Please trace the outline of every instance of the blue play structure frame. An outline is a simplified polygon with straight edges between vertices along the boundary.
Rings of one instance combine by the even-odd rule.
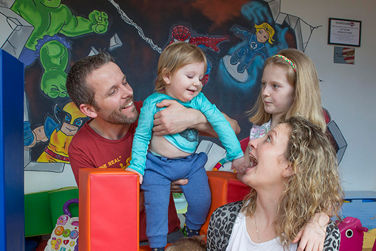
[[[4,51],[0,50],[0,147],[0,251],[22,251],[25,249],[24,228],[24,181],[23,158],[23,117],[24,67],[22,63],[15,58]]]

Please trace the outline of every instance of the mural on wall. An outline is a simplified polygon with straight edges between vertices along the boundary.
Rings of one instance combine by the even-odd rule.
[[[188,27],[183,25],[175,25],[171,30],[170,40],[168,44],[179,41],[186,42],[197,46],[204,50],[209,49],[216,52],[220,52],[219,43],[228,40],[228,36],[223,36],[201,35],[195,35],[195,32]],[[202,80],[203,86],[205,86],[209,79],[209,75],[212,67],[212,64],[209,59],[207,62],[207,70]]]
[[[0,3],[0,27],[1,31],[0,46],[25,64],[25,111],[24,115],[25,151],[25,170],[40,171],[63,172],[65,163],[69,163],[67,150],[72,137],[87,119],[73,104],[67,95],[65,83],[67,73],[73,62],[85,56],[95,54],[102,50],[109,51],[125,73],[134,90],[135,100],[142,100],[153,91],[158,58],[163,48],[174,41],[184,41],[200,46],[208,58],[208,65],[203,92],[221,110],[239,121],[242,131],[238,138],[247,137],[251,125],[248,121],[246,113],[254,104],[260,88],[259,81],[264,60],[284,48],[292,47],[304,50],[315,27],[311,26],[298,17],[280,11],[281,0],[186,1],[182,0],[167,1],[159,0],[136,1],[94,0],[89,1],[59,0],[5,0]]]
[[[54,114],[57,119],[57,121],[48,116],[46,120],[44,126],[39,127],[33,130],[38,130],[39,134],[39,138],[45,139],[49,139],[48,145],[39,157],[38,156],[37,162],[58,162],[69,163],[68,147],[73,137],[78,130],[84,123],[86,121],[86,117],[77,107],[73,102],[70,102],[61,109],[57,104],[55,107],[55,114]]]
[[[34,28],[27,41],[21,53],[19,60],[27,66],[32,64],[38,57],[43,68],[43,73],[41,78],[40,87],[44,94],[51,98],[64,97],[68,96],[65,85],[66,77],[66,70],[68,63],[68,56],[69,42],[65,37],[74,37],[93,32],[98,33],[103,33],[107,31],[108,23],[108,18],[107,13],[94,10],[89,13],[88,18],[74,15],[68,6],[62,4],[60,0],[49,1],[49,0],[16,0],[10,8],[18,15],[33,26]]]

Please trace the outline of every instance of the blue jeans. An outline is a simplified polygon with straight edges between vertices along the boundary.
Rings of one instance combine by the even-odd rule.
[[[189,229],[198,230],[205,221],[211,204],[211,195],[208,180],[204,166],[207,160],[206,153],[193,154],[184,158],[172,159],[156,156],[149,152],[147,156],[145,172],[141,187],[144,191],[145,206],[146,214],[146,232],[149,242],[150,248],[163,247],[167,244],[168,222],[168,210],[171,182],[179,179],[188,178],[188,184],[181,186],[183,192],[188,203],[188,208],[186,216],[186,224]]]

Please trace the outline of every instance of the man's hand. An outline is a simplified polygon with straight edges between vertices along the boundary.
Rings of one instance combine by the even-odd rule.
[[[182,190],[180,186],[182,185],[186,185],[188,183],[188,179],[178,179],[180,180],[173,181],[171,184],[171,192],[174,193],[182,193]]]
[[[165,109],[156,113],[154,117],[154,124],[153,131],[154,135],[160,136],[168,134],[173,134],[181,132],[188,128],[192,128],[198,119],[197,114],[202,114],[198,111],[193,109],[189,109],[185,107],[176,101],[174,100],[164,100],[157,104],[157,107],[161,108],[162,107],[166,107]]]
[[[142,175],[136,171],[130,168],[127,168],[124,170],[133,172],[139,175],[139,181],[141,185],[143,181],[143,175]]]
[[[188,128],[192,128],[198,130],[201,135],[215,137],[217,136],[215,132],[206,118],[199,110],[184,107],[184,106],[174,100],[164,100],[159,103],[156,106],[160,108],[165,107],[167,108],[156,113],[154,117],[154,121],[153,134],[157,136],[161,136],[169,134],[175,134],[183,131]],[[237,121],[229,117],[224,113],[225,118],[230,124],[232,128],[236,134],[240,132],[240,128]]]
[[[323,250],[326,233],[326,228],[329,221],[329,216],[324,213],[316,213],[310,221],[306,223],[303,227],[299,232],[296,237],[293,241],[293,243],[297,243],[300,240],[297,251],[321,251]]]

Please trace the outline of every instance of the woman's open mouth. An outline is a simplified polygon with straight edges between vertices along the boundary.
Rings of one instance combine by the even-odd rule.
[[[257,159],[252,155],[254,154],[249,154],[250,163],[249,164],[249,168],[252,168],[256,166],[258,162],[257,163]]]

